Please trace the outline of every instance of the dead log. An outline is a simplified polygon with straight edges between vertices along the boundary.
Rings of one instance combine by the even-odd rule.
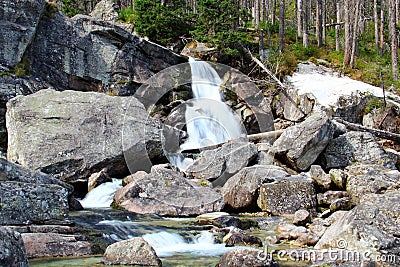
[[[339,118],[335,118],[333,119],[339,123],[340,123],[345,125],[347,129],[351,130],[369,132],[380,138],[391,140],[399,144],[400,144],[400,134],[393,133],[386,131],[372,128],[353,123],[348,122]]]
[[[269,140],[273,139],[275,141],[283,132],[283,130],[275,130],[277,131],[273,131],[260,133],[249,135],[247,136],[249,141],[252,142],[259,142],[263,140]]]

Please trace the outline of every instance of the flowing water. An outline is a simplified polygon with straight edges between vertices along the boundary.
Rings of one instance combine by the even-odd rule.
[[[111,203],[112,203],[115,192],[120,188],[122,188],[122,180],[113,178],[112,182],[108,182],[100,185],[91,190],[85,197],[84,199],[80,201],[81,205],[86,209],[87,208],[106,208],[110,207]]]
[[[222,79],[217,72],[209,63],[190,58],[189,61],[191,67],[192,83],[192,90],[194,98],[186,104],[185,116],[185,120],[188,138],[180,147],[181,151],[192,149],[196,149],[220,144],[232,139],[237,138],[246,134],[243,126],[240,122],[240,118],[225,104],[221,95],[220,87],[222,83]],[[193,163],[192,159],[174,155],[169,157],[169,161],[184,171]]]

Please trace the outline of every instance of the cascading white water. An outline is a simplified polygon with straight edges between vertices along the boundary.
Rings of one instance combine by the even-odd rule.
[[[162,231],[160,232],[143,235],[143,237],[155,250],[158,256],[163,257],[168,257],[177,254],[183,253],[195,255],[208,256],[214,256],[221,255],[226,252],[232,249],[232,248],[225,247],[225,244],[219,244],[215,243],[214,239],[213,234],[207,231],[202,231],[197,237],[193,237],[192,240],[186,240],[179,234]]]
[[[211,65],[206,62],[197,60],[193,58],[189,58],[189,62],[191,67],[192,79],[192,90],[194,98],[190,103],[186,105],[185,118],[188,136],[188,140],[180,146],[181,151],[191,149],[196,149],[223,143],[231,139],[238,138],[243,132],[240,122],[238,118],[223,101],[220,91],[220,87],[222,83],[221,78],[217,72]],[[184,171],[193,161],[190,159],[180,159],[172,162]]]
[[[122,180],[118,179],[112,179],[112,182],[108,182],[100,185],[93,189],[88,193],[86,194],[85,198],[80,201],[81,204],[83,208],[109,208],[113,200],[114,195],[117,190],[121,188],[122,188]]]

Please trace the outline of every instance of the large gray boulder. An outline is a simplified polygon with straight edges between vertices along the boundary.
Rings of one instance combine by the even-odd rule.
[[[36,28],[43,13],[45,8],[45,0],[23,0],[19,1],[0,1],[0,65],[8,68],[12,68],[19,62],[20,62],[27,48],[31,43],[36,31]]]
[[[283,168],[271,165],[257,166],[247,167],[241,170],[227,181],[221,190],[226,208],[239,209],[249,209],[257,207],[257,200],[261,184],[274,181],[274,178],[281,177],[290,176]]]
[[[36,36],[27,54],[34,75],[44,78],[57,88],[84,91],[93,91],[106,90],[121,95],[133,94],[139,86],[156,73],[166,68],[179,63],[187,62],[186,58],[178,55],[163,47],[140,38],[111,23],[97,20],[88,16],[80,15],[69,18],[60,13],[56,13],[53,18],[43,19],[37,29]]]
[[[278,215],[293,214],[300,209],[306,210],[313,214],[316,213],[317,198],[312,179],[302,175],[296,175],[298,176],[281,177],[277,178],[272,182],[262,184],[260,188],[260,193],[257,202],[258,206],[264,211],[266,211],[274,215]]]
[[[0,266],[21,267],[25,267],[29,266],[27,256],[26,250],[20,233],[16,232],[5,227],[0,227]]]
[[[124,157],[124,151],[132,172],[137,168],[149,168],[151,164],[146,156],[153,157],[162,153],[162,149],[158,140],[160,139],[157,124],[149,118],[142,104],[133,97],[126,97],[108,96],[100,93],[68,91],[59,92],[47,89],[28,96],[19,96],[9,101],[7,105],[7,126],[9,139],[8,150],[8,159],[30,168],[52,174],[57,178],[72,182],[81,179],[86,179],[92,174],[106,167],[110,176],[128,174],[128,169]],[[145,144],[145,137],[153,141]]]
[[[379,164],[386,167],[386,168],[395,169],[395,163],[377,142],[375,142],[375,138],[371,133],[351,131],[330,141],[326,149],[322,155],[322,161],[326,169],[335,168],[343,168],[353,163],[374,164]]]
[[[398,266],[400,263],[400,254],[399,245],[400,241],[399,234],[400,202],[400,190],[389,191],[384,194],[368,194],[362,197],[359,205],[352,210],[348,212],[329,227],[314,248],[321,249],[335,247],[361,253],[368,256],[373,260],[380,262],[381,266]]]
[[[233,140],[224,144],[220,147],[216,149],[203,151],[198,158],[185,172],[192,178],[201,179],[214,180],[220,178],[217,182],[222,185],[225,183],[226,179],[233,175],[248,165],[250,161],[258,155],[257,147],[253,143],[247,142],[237,139],[238,140]]]
[[[0,225],[8,225],[12,224],[19,225],[23,224],[40,223],[51,220],[63,220],[68,211],[68,200],[73,191],[73,187],[58,180],[46,174],[28,169],[13,163],[9,162],[3,158],[0,158]]]
[[[221,210],[223,206],[223,200],[221,195],[208,186],[204,186],[201,182],[196,182],[182,177],[181,174],[173,170],[165,168],[161,166],[153,166],[151,173],[147,175],[137,177],[127,185],[116,193],[114,199],[115,204],[131,212],[143,214],[153,214],[175,216],[182,216],[197,215],[209,212],[216,212]]]
[[[131,239],[118,242],[108,246],[103,256],[102,262],[108,265],[129,265],[152,266],[162,266],[161,261],[158,257],[154,249],[141,237],[137,237]]]
[[[14,182],[0,182],[0,188],[1,210],[0,225],[19,224],[42,223],[49,220],[63,220],[68,212],[68,190],[58,185],[50,184],[38,184]]]
[[[320,112],[316,112],[311,115],[304,121],[294,126],[287,128],[279,138],[273,144],[272,150],[277,158],[282,160],[288,164],[293,168],[297,170],[306,170],[312,165],[319,155],[325,148],[329,141],[333,136],[334,129],[328,116],[324,113]]]
[[[350,166],[344,169],[347,176],[347,180],[346,189],[348,193],[352,203],[355,205],[359,203],[363,196],[369,193],[384,193],[386,190],[400,182],[400,172],[396,170],[392,170],[384,168],[380,165],[374,165],[358,164]]]

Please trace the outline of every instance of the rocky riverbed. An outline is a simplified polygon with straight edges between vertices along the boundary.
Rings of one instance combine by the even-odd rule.
[[[188,58],[132,34],[129,26],[118,23],[115,9],[109,1],[103,0],[91,16],[78,15],[70,19],[56,10],[55,5],[43,0],[20,0],[0,3],[0,140],[0,266],[39,266],[57,264],[77,265],[122,264],[156,266],[194,265],[243,266],[342,266],[400,266],[400,182],[398,142],[379,138],[367,131],[351,130],[339,121],[398,132],[399,112],[398,97],[388,94],[388,106],[383,106],[379,89],[341,77],[326,68],[309,63],[299,64],[297,72],[285,82],[286,89],[270,93],[260,90],[244,75],[216,64],[200,64],[220,77],[222,90],[232,117],[240,121],[238,135],[219,143],[206,139],[202,146],[183,150],[180,145],[187,144],[189,129],[182,120],[196,103],[192,99],[193,62],[189,65]],[[225,103],[212,100],[201,104],[219,107]],[[179,170],[175,160],[183,160],[187,168]],[[309,79],[319,79],[320,83],[307,87]],[[270,130],[268,135],[249,135]],[[90,200],[78,202],[91,194]],[[230,90],[237,96],[226,96]]]

